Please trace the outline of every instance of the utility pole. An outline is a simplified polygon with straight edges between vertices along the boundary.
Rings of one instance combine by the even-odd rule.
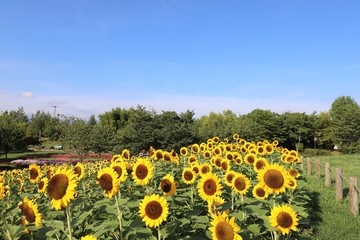
[[[55,105],[51,107],[55,108],[54,109],[53,117],[55,117],[56,112],[56,108],[60,107]]]

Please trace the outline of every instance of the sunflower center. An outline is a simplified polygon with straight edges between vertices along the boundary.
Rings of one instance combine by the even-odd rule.
[[[51,198],[57,200],[61,199],[66,193],[67,188],[69,184],[69,182],[68,178],[66,174],[57,174],[51,178],[48,184],[48,193]]]
[[[233,240],[235,236],[234,237],[234,232],[233,228],[229,223],[225,222],[219,222],[216,226],[214,231],[217,238],[217,239],[228,240]]]
[[[74,169],[74,173],[79,177],[81,175],[82,171],[80,167],[76,166]]]
[[[119,166],[114,166],[113,169],[118,175],[120,178],[122,175],[122,168]]]
[[[296,177],[298,173],[299,172],[295,169],[291,169],[289,172],[290,175],[294,177]]]
[[[234,176],[234,174],[232,173],[226,175],[226,180],[230,183],[232,183]]]
[[[246,183],[244,179],[240,177],[241,178],[237,177],[239,178],[236,178],[234,182],[234,186],[237,190],[241,191],[245,189],[246,187]]]
[[[184,179],[187,181],[191,181],[193,178],[193,173],[189,171],[185,171],[184,175]]]
[[[285,180],[284,179],[283,175],[278,170],[272,169],[270,170],[268,170],[264,175],[264,181],[266,185],[272,188],[279,188],[283,186]]]
[[[34,222],[35,222],[35,218],[36,218],[35,214],[32,208],[28,206],[28,205],[25,201],[23,204],[19,206],[21,210],[22,215],[25,216],[26,220],[31,223]]]
[[[158,201],[151,201],[146,205],[145,210],[146,214],[149,218],[154,220],[159,218],[161,216],[163,209],[161,205]]]
[[[38,177],[39,173],[37,170],[38,169],[32,168],[30,171],[30,178],[32,179],[36,179]]]
[[[206,195],[211,196],[215,194],[217,189],[217,186],[215,180],[211,179],[207,179],[204,183],[203,189]]]
[[[292,218],[290,214],[286,212],[280,212],[277,217],[277,222],[280,227],[284,228],[288,228],[292,225],[293,221]]]
[[[262,168],[266,165],[265,164],[263,161],[257,161],[256,164],[256,169],[260,170]]]
[[[265,190],[262,188],[257,188],[256,191],[256,195],[260,197],[264,197],[265,195]]]
[[[106,191],[110,191],[113,188],[112,179],[111,175],[104,173],[106,174],[102,174],[98,181],[99,181],[99,183],[102,189]]]
[[[40,181],[38,184],[38,187],[41,191],[43,189],[45,184],[44,181]]]
[[[249,156],[247,159],[248,163],[253,164],[255,160],[256,159],[252,156]]]
[[[161,184],[161,188],[163,192],[168,193],[171,189],[171,183],[169,179],[165,179],[163,180],[162,180]]]
[[[136,168],[136,172],[135,172],[138,179],[145,179],[148,174],[148,170],[147,166],[143,165],[145,164],[141,164]]]
[[[228,168],[228,163],[226,162],[222,162],[221,165],[223,170],[227,170]]]
[[[204,174],[205,174],[209,172],[210,172],[210,168],[208,166],[204,166],[201,168],[201,172]]]

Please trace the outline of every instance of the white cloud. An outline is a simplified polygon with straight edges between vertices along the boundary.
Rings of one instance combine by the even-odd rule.
[[[23,92],[22,91],[21,96],[25,98],[30,98],[34,97],[34,94],[31,92]]]

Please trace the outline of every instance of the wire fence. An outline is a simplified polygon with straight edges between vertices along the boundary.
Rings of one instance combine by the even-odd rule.
[[[326,162],[324,166],[320,160],[315,160],[315,174],[317,178],[321,179],[321,169],[324,168],[325,174],[325,183],[324,183],[326,187],[330,188],[332,183],[331,178],[331,172],[335,172],[335,182],[336,200],[341,201],[344,199],[344,181],[346,181],[349,186],[349,210],[353,215],[358,216],[359,214],[359,195],[360,191],[358,187],[358,177],[354,176],[346,177],[342,174],[342,169],[338,168],[332,169],[329,162]],[[306,163],[306,170],[307,176],[311,176],[313,174],[312,163],[313,162],[311,158],[307,156],[306,160],[301,156],[301,168],[304,172]]]

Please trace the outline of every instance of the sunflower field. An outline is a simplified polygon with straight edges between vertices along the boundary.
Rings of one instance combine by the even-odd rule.
[[[148,156],[132,156],[129,150],[125,149],[120,153],[112,156],[111,160],[80,162],[73,164],[32,164],[27,168],[0,172],[0,231],[3,239],[121,239],[217,239],[221,240],[234,239],[291,239],[300,238],[302,230],[309,227],[307,205],[310,200],[304,179],[299,168],[300,159],[297,152],[279,146],[277,141],[267,141],[249,142],[234,134],[231,140],[214,137],[205,142],[182,147],[179,152],[150,148]]]

